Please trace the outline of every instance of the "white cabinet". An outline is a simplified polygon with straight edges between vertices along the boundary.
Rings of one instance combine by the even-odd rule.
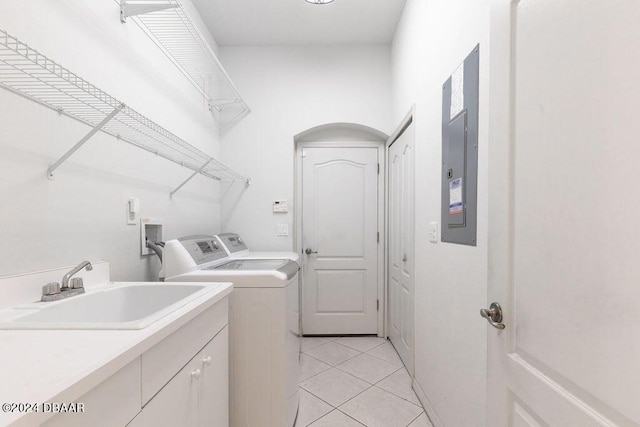
[[[142,411],[142,427],[178,426],[189,427],[198,427],[198,406],[199,380],[192,375],[196,369],[190,362],[154,397],[149,402]]]
[[[228,427],[229,423],[228,418],[228,330],[226,326],[181,370],[149,401],[142,411],[142,427],[178,426],[187,427]]]
[[[226,298],[204,312],[157,344],[142,355],[142,402],[143,406],[165,386],[201,349],[228,324],[228,299]]]
[[[85,403],[85,413],[56,414],[45,423],[45,427],[84,427],[89,426],[112,427],[229,427],[229,346],[228,323],[228,298],[224,298],[148,350],[76,401]]]

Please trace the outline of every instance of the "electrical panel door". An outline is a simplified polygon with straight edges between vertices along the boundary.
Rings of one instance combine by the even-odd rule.
[[[442,242],[453,243],[476,246],[477,208],[478,131],[479,79],[479,45],[472,52],[453,73],[443,86],[442,137],[442,204],[441,208]]]

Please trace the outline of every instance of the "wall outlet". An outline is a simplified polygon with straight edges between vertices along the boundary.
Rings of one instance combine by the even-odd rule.
[[[287,236],[289,235],[288,228],[288,224],[277,224],[277,228],[276,233],[277,236]]]
[[[147,240],[155,243],[163,241],[163,225],[161,221],[157,219],[147,218],[141,218],[140,221],[141,255],[143,256],[152,255],[156,252],[147,247]]]
[[[430,222],[429,227],[429,241],[432,243],[436,243],[438,242],[439,230],[439,222],[435,221],[437,222]]]
[[[287,213],[288,211],[288,202],[285,200],[278,200],[273,202],[273,212],[276,213]]]

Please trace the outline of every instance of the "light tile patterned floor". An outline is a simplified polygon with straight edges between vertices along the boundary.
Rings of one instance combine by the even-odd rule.
[[[300,404],[296,427],[432,427],[422,407],[411,386],[411,379],[396,351],[388,340],[375,337],[303,337],[299,382],[300,388]]]

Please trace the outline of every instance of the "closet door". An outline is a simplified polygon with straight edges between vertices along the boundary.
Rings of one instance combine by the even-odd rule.
[[[414,359],[414,250],[414,154],[413,145],[414,141],[413,124],[409,126],[390,146],[388,159],[389,219],[388,281],[389,287],[389,337],[408,370],[413,373]]]

